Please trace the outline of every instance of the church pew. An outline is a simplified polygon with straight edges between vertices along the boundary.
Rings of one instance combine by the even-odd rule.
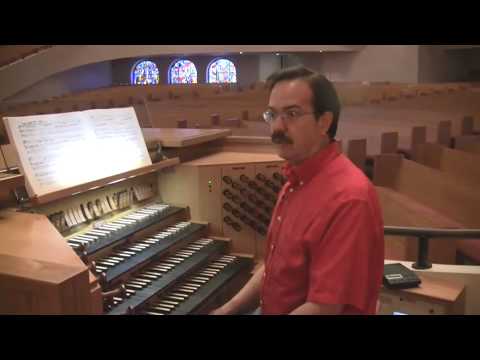
[[[440,121],[437,126],[437,143],[443,145],[447,147],[451,147],[452,131],[452,125],[451,121]]]
[[[424,126],[414,126],[411,131],[410,142],[410,148],[400,148],[396,151],[403,155],[408,159],[414,158],[414,154],[418,145],[426,143],[427,137],[427,128]]]
[[[451,149],[438,144],[426,143],[417,147],[417,149],[414,160],[419,163],[424,165],[441,171],[448,176],[453,177],[460,182],[468,184],[474,188],[478,188],[480,185],[480,167],[478,166],[480,163],[480,155],[470,153],[456,149]]]
[[[398,151],[399,136],[398,132],[385,132],[381,134],[381,140],[380,153],[382,154],[397,153]]]
[[[367,152],[367,143],[366,139],[353,139],[348,141],[346,153],[347,157],[358,167],[364,172],[366,168]]]
[[[475,154],[480,154],[480,135],[462,135],[455,137],[453,141],[455,149]]]
[[[376,189],[382,209],[383,216],[385,225],[392,226],[424,227],[437,228],[460,228],[461,224],[447,217],[441,213],[421,203],[410,196],[398,192],[388,187],[376,185]],[[385,235],[385,258],[395,260],[403,260],[416,261],[418,254],[418,240],[415,238],[409,238],[397,236],[391,236]],[[456,259],[456,246],[454,242],[446,240],[432,240],[429,244],[429,260],[435,263],[450,264],[454,264]]]
[[[373,181],[375,185],[385,187],[399,194],[396,201],[389,200],[388,195],[383,197],[382,206],[385,215],[392,214],[385,219],[385,225],[408,226],[419,226],[432,227],[432,222],[422,223],[427,219],[434,219],[437,224],[433,227],[456,228],[480,228],[480,220],[477,216],[480,212],[480,192],[465,184],[461,183],[450,177],[445,176],[440,170],[430,168],[426,166],[404,158],[400,155],[390,154],[376,156],[375,163]],[[480,262],[480,243],[476,240],[464,240],[452,241],[440,239],[430,241],[432,261],[439,262],[435,257],[448,255],[451,262],[455,254],[455,248],[463,252],[465,247],[461,245],[467,243],[469,247],[465,255]],[[403,203],[405,208],[412,207],[409,203],[417,205],[418,211],[411,209],[403,213],[395,203]],[[408,245],[406,241],[403,246],[407,249]],[[401,216],[396,212],[402,212]]]

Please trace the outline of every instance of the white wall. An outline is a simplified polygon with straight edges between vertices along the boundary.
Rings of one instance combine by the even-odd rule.
[[[449,48],[444,46],[437,46],[428,45],[424,46],[420,46],[419,57],[419,82],[443,82],[466,81],[480,81],[480,48],[471,46],[469,47],[461,46]]]
[[[455,81],[465,76],[465,70],[462,66],[461,59],[443,48],[437,46],[427,45],[422,45],[419,49],[419,82],[424,83],[444,82]]]
[[[256,53],[300,51],[314,51],[320,49],[331,51],[357,51],[364,47],[360,45],[56,45],[50,49],[18,63],[0,70],[0,101],[54,74],[88,64],[124,58],[163,55],[200,54],[207,55],[222,55],[242,52],[246,53]]]
[[[274,54],[261,54],[259,57],[259,79],[257,80],[263,81],[267,79],[273,72],[279,69],[280,69],[281,63],[281,57]]]
[[[60,73],[53,75],[10,97],[6,101],[10,103],[35,101],[45,99],[54,96],[59,96],[63,94],[102,87],[112,86],[112,73],[110,61],[99,63],[86,65]]]
[[[326,52],[301,55],[302,62],[304,65],[321,72],[334,81],[383,81],[413,83],[418,82],[418,45],[368,45],[358,52]]]
[[[368,45],[359,47],[358,51],[310,52],[291,53],[282,56],[284,67],[301,63],[325,74],[333,81],[384,81],[417,83],[415,82],[457,81],[466,76],[466,57],[453,51],[446,51],[439,46],[397,45]],[[60,70],[77,62],[84,63],[95,58],[119,56],[122,48],[124,52],[157,49],[162,46],[125,46],[59,46],[53,47],[50,60],[42,58],[43,54],[38,56],[38,64],[28,64],[27,61],[17,68],[18,72],[8,74],[6,82],[0,81],[0,92],[12,93],[16,86],[20,87],[25,86],[23,90],[10,99],[16,102],[42,99],[52,96],[57,96],[67,92],[111,85],[113,80],[118,78],[118,71],[128,73],[126,69],[111,69],[110,61],[85,65],[56,74],[47,64],[54,66]],[[235,56],[239,67],[239,79],[242,86],[257,80],[264,80],[281,65],[281,57],[274,54],[246,54]],[[36,78],[38,72],[48,70],[54,73],[41,81],[37,81],[33,86],[25,89],[27,82],[24,77]],[[467,61],[469,69],[477,67],[476,57]],[[198,56],[198,58],[213,58],[215,54]],[[169,50],[164,46],[163,52]],[[71,52],[65,53],[67,47]],[[23,86],[18,84],[25,80]]]
[[[450,57],[458,61],[458,67],[462,69],[461,76],[464,76],[459,80],[470,81],[480,81],[480,48],[474,48],[470,49],[466,49],[458,51],[448,51]]]

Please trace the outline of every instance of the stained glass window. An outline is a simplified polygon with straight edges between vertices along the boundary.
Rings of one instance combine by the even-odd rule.
[[[231,60],[221,58],[215,60],[211,62],[207,69],[207,83],[236,83],[237,81],[236,70],[235,66]]]
[[[131,78],[131,83],[134,85],[154,85],[159,83],[159,71],[155,63],[151,61],[145,60],[146,61],[141,61],[137,63],[134,67],[132,71]]]
[[[170,84],[184,84],[197,83],[197,71],[194,63],[188,60],[183,59],[179,60],[173,62],[170,67],[168,76]]]

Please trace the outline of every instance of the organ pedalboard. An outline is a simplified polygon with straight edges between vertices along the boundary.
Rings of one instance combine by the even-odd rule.
[[[212,308],[219,306],[240,289],[248,279],[253,265],[252,258],[228,255],[229,242],[224,239],[208,237],[208,223],[189,221],[189,207],[174,206],[163,202],[157,194],[156,175],[149,174],[75,196],[37,207],[33,210],[45,214],[70,246],[89,268],[98,280],[102,289],[104,314],[150,314],[155,315],[208,313]]]

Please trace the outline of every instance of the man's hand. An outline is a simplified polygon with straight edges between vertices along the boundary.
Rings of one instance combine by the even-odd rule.
[[[264,270],[264,265],[262,265],[242,289],[229,301],[222,306],[210,312],[209,315],[233,315],[245,313],[254,309],[258,306],[260,299],[260,291]]]
[[[298,307],[289,314],[292,315],[340,315],[343,309],[343,305],[323,304],[319,304],[307,302],[302,305]]]
[[[211,311],[209,314],[210,315],[233,315],[233,313],[229,307],[227,302],[227,304],[224,305]]]

